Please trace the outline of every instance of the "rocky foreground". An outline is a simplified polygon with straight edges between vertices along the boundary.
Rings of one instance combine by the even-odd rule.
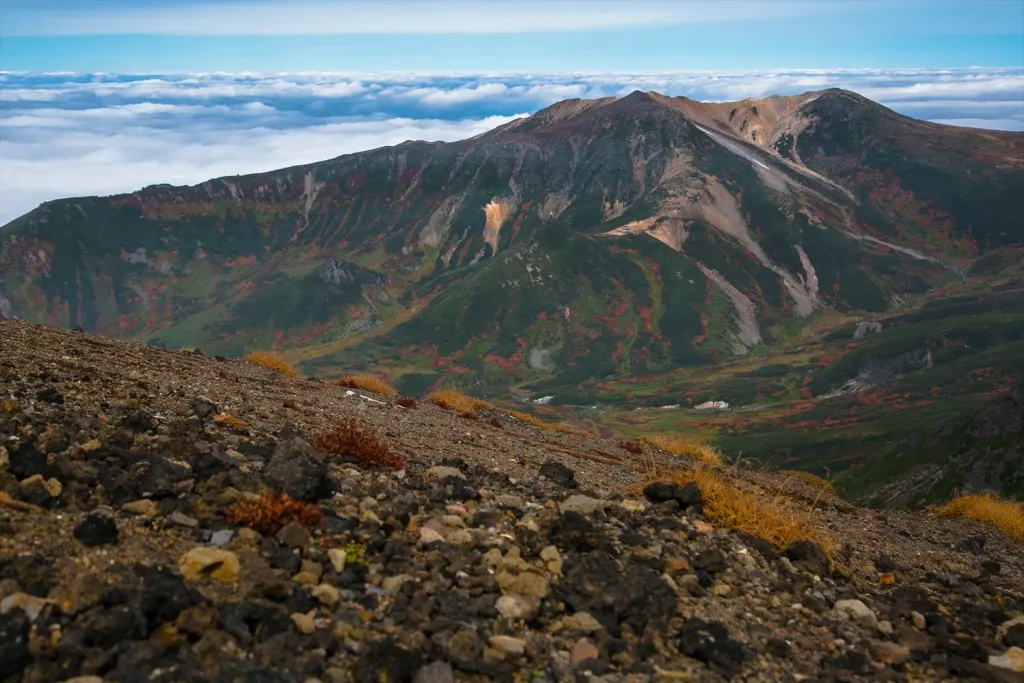
[[[636,487],[637,468],[686,468],[692,463],[656,451],[631,455],[613,441],[536,429],[499,411],[481,410],[474,420],[423,402],[411,407],[307,378],[286,378],[243,363],[0,320],[0,681],[237,681],[288,682],[504,680],[1024,681],[1024,547],[976,524],[920,512],[878,512],[856,508],[777,473],[729,471],[722,476],[804,506],[839,549],[833,563],[814,541],[778,548],[760,539],[718,527],[704,515],[699,488],[666,483]],[[359,467],[347,454],[315,450],[316,438],[350,417],[380,436],[406,464],[402,470]]]

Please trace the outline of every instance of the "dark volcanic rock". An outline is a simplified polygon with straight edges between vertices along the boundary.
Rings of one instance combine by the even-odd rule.
[[[117,544],[119,539],[118,529],[115,522],[111,517],[97,513],[93,513],[84,518],[74,529],[74,537],[87,547],[92,547],[110,544]]]
[[[315,500],[326,493],[328,466],[312,447],[300,438],[292,438],[279,442],[266,469],[265,476],[267,483],[276,490],[297,500],[306,501]]]
[[[677,601],[677,595],[655,570],[644,566],[633,565],[623,568],[606,552],[595,551],[582,555],[575,555],[567,564],[564,578],[557,584],[556,591],[560,598],[575,611],[590,612],[612,635],[618,635],[622,623],[629,624],[635,633],[641,633],[650,622],[664,623],[674,612]]]
[[[752,656],[746,647],[732,639],[724,626],[717,622],[710,622],[697,619],[691,619],[684,622],[677,645],[680,652],[703,662],[723,674],[731,677],[738,675],[746,661]]]
[[[539,470],[539,474],[557,485],[567,488],[577,488],[578,484],[575,478],[575,474],[573,470],[558,462],[553,460],[548,460],[542,464]]]
[[[643,491],[644,496],[653,503],[658,504],[670,501],[675,501],[680,509],[698,513],[702,512],[702,498],[699,486],[696,482],[689,482],[683,486],[670,482],[655,482],[646,486]]]
[[[811,541],[801,540],[793,543],[785,549],[785,555],[792,563],[797,568],[819,576],[826,576],[830,571],[831,564],[828,557],[818,544]]]

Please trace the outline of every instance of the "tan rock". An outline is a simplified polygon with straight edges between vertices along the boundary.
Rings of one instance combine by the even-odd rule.
[[[400,588],[406,583],[413,580],[413,577],[403,574],[384,578],[380,585],[382,589],[390,593],[397,593]]]
[[[507,655],[522,655],[525,651],[526,645],[526,641],[506,635],[494,635],[489,640],[489,644],[496,649]]]
[[[1010,648],[1007,652],[1001,655],[991,655],[988,662],[990,665],[1016,672],[1024,672],[1024,649],[1015,646]]]
[[[184,578],[188,581],[200,581],[209,580],[225,584],[237,584],[240,573],[240,566],[237,556],[232,552],[216,548],[206,547],[196,547],[185,553],[179,560],[179,570]]]
[[[329,560],[334,568],[335,572],[339,574],[344,571],[346,563],[346,554],[343,549],[335,548],[330,548],[327,553]]]
[[[594,659],[595,660],[600,657],[600,652],[596,646],[585,639],[580,639],[573,647],[570,652],[570,662],[574,665],[578,665],[588,660]]]
[[[46,599],[20,592],[5,597],[0,603],[0,613],[5,615],[16,609],[20,609],[28,616],[31,621],[35,620],[46,606],[53,601]]]
[[[316,627],[315,621],[312,612],[308,613],[294,613],[290,615],[290,617],[300,632],[307,635],[311,634],[315,631]]]
[[[322,604],[326,606],[331,606],[338,603],[340,599],[340,593],[338,589],[329,584],[322,583],[316,586],[312,591],[312,595]]]
[[[504,594],[513,593],[544,598],[548,594],[550,587],[550,582],[548,578],[538,573],[526,572],[516,574],[506,571],[500,571],[494,578]]]
[[[97,450],[101,447],[101,443],[99,439],[94,438],[84,443],[80,446],[82,450],[88,453]]]
[[[500,597],[497,601],[495,607],[499,614],[508,619],[523,619],[527,620],[535,618],[539,612],[541,604],[540,597],[529,595],[507,594]]]
[[[159,512],[158,506],[153,500],[147,499],[142,499],[129,502],[121,506],[122,511],[132,514],[147,517],[151,517],[156,516]]]
[[[586,612],[578,612],[562,619],[559,624],[560,630],[570,630],[590,632],[594,632],[602,630],[603,626],[590,614]]]

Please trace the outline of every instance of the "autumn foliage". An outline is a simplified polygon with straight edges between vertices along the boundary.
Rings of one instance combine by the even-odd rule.
[[[386,396],[396,396],[398,392],[393,387],[383,380],[372,375],[364,374],[353,374],[344,376],[338,379],[336,383],[339,386],[352,389],[362,390]]]
[[[247,362],[288,377],[299,377],[300,374],[297,369],[285,360],[282,356],[268,352],[262,351],[256,351],[246,355],[244,360]]]
[[[406,461],[401,455],[394,452],[388,442],[380,437],[370,426],[362,424],[354,418],[349,418],[334,429],[314,437],[311,441],[311,445],[321,452],[356,458],[360,466],[368,468],[379,467],[383,468],[402,469],[406,468]]]
[[[312,529],[319,525],[322,516],[319,506],[295,500],[284,494],[268,491],[258,497],[244,499],[226,509],[226,519],[230,524],[252,528],[265,535],[272,535],[291,522],[297,522],[307,529]]]

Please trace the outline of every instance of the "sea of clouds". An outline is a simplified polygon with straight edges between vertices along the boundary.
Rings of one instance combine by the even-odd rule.
[[[621,96],[639,89],[702,100],[721,101],[839,87],[850,89],[908,116],[953,125],[1024,131],[1024,69],[973,68],[933,70],[815,70],[724,73],[510,75],[322,74],[193,74],[183,75],[33,74],[0,72],[0,226],[51,198],[130,192],[154,183],[195,184],[214,177],[265,171],[415,139],[448,141],[469,137],[563,99]]]

